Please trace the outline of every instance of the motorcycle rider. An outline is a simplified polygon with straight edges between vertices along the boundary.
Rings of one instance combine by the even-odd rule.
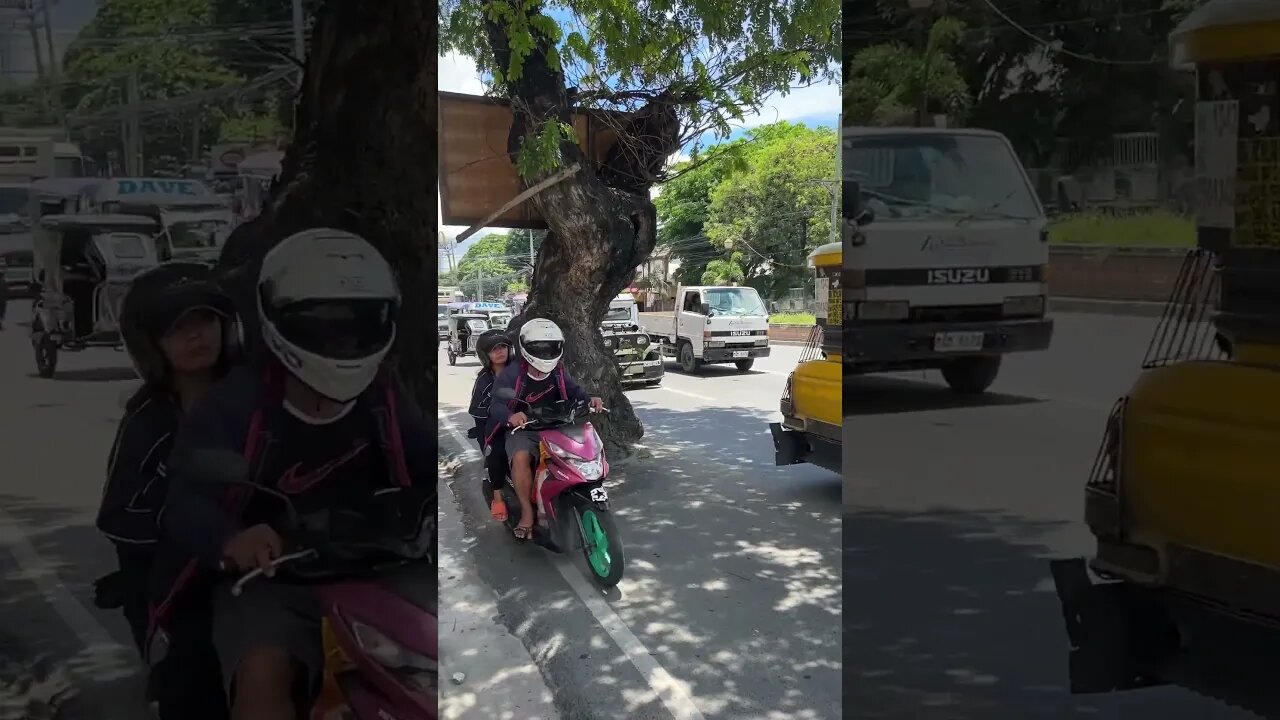
[[[336,527],[339,509],[359,513],[361,508],[392,506],[398,526],[413,536],[436,516],[435,487],[427,465],[437,455],[421,413],[382,365],[395,339],[400,295],[391,267],[372,245],[353,233],[321,227],[288,236],[264,257],[256,288],[262,334],[273,358],[262,372],[232,372],[187,418],[177,439],[164,525],[174,538],[197,557],[205,570],[232,566],[241,572],[260,567],[268,578],[275,575],[273,562],[284,550],[285,515],[279,499],[238,486],[212,486],[200,480],[200,451],[242,452],[251,470],[247,482],[290,496],[300,517],[333,519],[326,527]],[[233,577],[223,576],[212,591],[214,641],[235,720],[295,720],[318,693],[323,667],[320,606],[308,586],[267,580],[249,582],[238,598],[229,594]],[[154,611],[153,633],[164,621],[166,609],[198,568],[189,562]]]
[[[495,379],[509,363],[512,343],[502,329],[492,329],[481,334],[476,343],[476,352],[483,366],[474,382],[469,412],[476,423],[471,436],[480,442],[482,452],[485,448],[483,440],[491,402],[491,391]],[[492,518],[502,523],[508,519],[508,512],[500,490],[504,483],[507,464],[505,452],[500,447],[494,447],[486,454],[485,461],[488,473],[488,482],[492,493],[490,508]]]
[[[507,457],[510,473],[520,505],[521,517],[513,532],[518,541],[532,539],[533,511],[531,497],[533,481],[533,461],[536,456],[539,442],[536,433],[502,432],[506,429],[518,427],[528,421],[528,415],[517,407],[539,408],[560,401],[576,401],[589,402],[593,410],[603,410],[602,398],[591,396],[567,374],[562,364],[564,336],[559,326],[549,319],[535,318],[526,322],[519,330],[520,361],[512,363],[499,374],[493,385],[494,395],[504,388],[515,392],[514,399],[506,403],[495,403],[490,406],[486,444],[493,447],[502,446]]]
[[[120,309],[122,338],[143,384],[128,401],[108,461],[108,472],[96,526],[114,544],[120,569],[96,582],[96,604],[106,609],[122,608],[136,646],[143,652],[147,629],[149,586],[161,533],[158,520],[168,485],[165,467],[181,417],[228,371],[239,352],[239,326],[232,301],[215,285],[209,267],[198,263],[173,262],[163,264],[134,279]],[[151,669],[148,696],[157,703],[161,720],[226,718],[227,709],[211,638],[211,610],[207,603],[194,598],[175,609],[169,655]]]

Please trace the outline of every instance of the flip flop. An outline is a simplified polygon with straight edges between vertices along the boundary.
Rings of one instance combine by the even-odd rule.
[[[513,529],[513,534],[516,539],[520,541],[527,541],[531,540],[533,532],[533,528],[531,527],[518,526]]]
[[[492,500],[490,505],[491,513],[491,517],[498,522],[504,522],[509,518],[507,507],[502,499]]]

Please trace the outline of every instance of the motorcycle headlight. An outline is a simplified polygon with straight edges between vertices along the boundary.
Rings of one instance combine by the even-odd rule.
[[[647,346],[649,344],[649,340],[647,336],[641,335],[636,339],[636,344],[641,347]]]
[[[599,459],[589,461],[571,460],[572,465],[582,476],[586,481],[593,481],[599,479],[603,473],[603,462]]]
[[[362,651],[387,669],[401,673],[415,675],[419,673],[438,673],[438,665],[436,661],[409,650],[389,638],[379,630],[358,621],[350,620],[348,622]]]

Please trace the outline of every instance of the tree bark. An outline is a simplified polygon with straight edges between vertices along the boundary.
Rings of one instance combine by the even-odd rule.
[[[429,292],[434,283],[428,272],[437,244],[436,205],[428,200],[436,192],[437,158],[437,23],[434,6],[414,0],[325,0],[317,12],[296,113],[294,140],[286,151],[280,175],[260,215],[237,229],[227,241],[218,266],[243,315],[251,360],[261,361],[264,350],[257,316],[255,286],[262,259],[270,248],[292,233],[315,227],[333,227],[360,234],[381,251],[396,271],[403,299],[396,344],[389,359],[424,411],[434,394],[435,374],[434,352],[428,348]]]
[[[582,163],[582,171],[542,191],[531,200],[550,228],[537,256],[527,306],[511,326],[517,328],[530,318],[546,317],[560,325],[566,336],[564,363],[570,373],[593,395],[601,396],[611,413],[596,423],[609,453],[616,459],[630,454],[630,447],[643,436],[643,427],[623,391],[613,354],[604,346],[600,325],[610,301],[627,286],[637,267],[652,253],[656,240],[656,210],[647,192],[652,181],[637,183],[652,167],[656,155],[666,158],[679,126],[663,128],[672,135],[636,142],[632,171],[611,167],[610,175],[625,179],[626,189],[608,186],[574,141],[561,142],[562,166]],[[573,106],[563,75],[548,63],[546,39],[541,39],[524,62],[520,79],[506,82],[505,91],[512,101],[514,134],[532,135],[550,118],[569,125]],[[511,42],[504,25],[490,20],[485,28],[499,67],[508,67]],[[524,182],[526,188],[561,169],[555,168]],[[641,109],[636,117],[666,116]]]

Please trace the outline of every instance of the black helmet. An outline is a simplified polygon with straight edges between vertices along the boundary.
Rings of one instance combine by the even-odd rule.
[[[203,263],[178,261],[161,264],[134,278],[122,301],[119,322],[122,340],[138,373],[147,384],[164,382],[168,372],[167,363],[159,346],[159,340],[181,317],[194,310],[203,309],[212,311],[223,318],[224,335],[220,365],[226,365],[233,361],[240,351],[241,331],[234,305],[213,278],[213,270]]]
[[[490,329],[481,334],[476,341],[476,354],[482,365],[486,369],[491,369],[488,355],[491,350],[500,345],[507,345],[509,353],[512,348],[513,344],[509,336],[502,329]]]

